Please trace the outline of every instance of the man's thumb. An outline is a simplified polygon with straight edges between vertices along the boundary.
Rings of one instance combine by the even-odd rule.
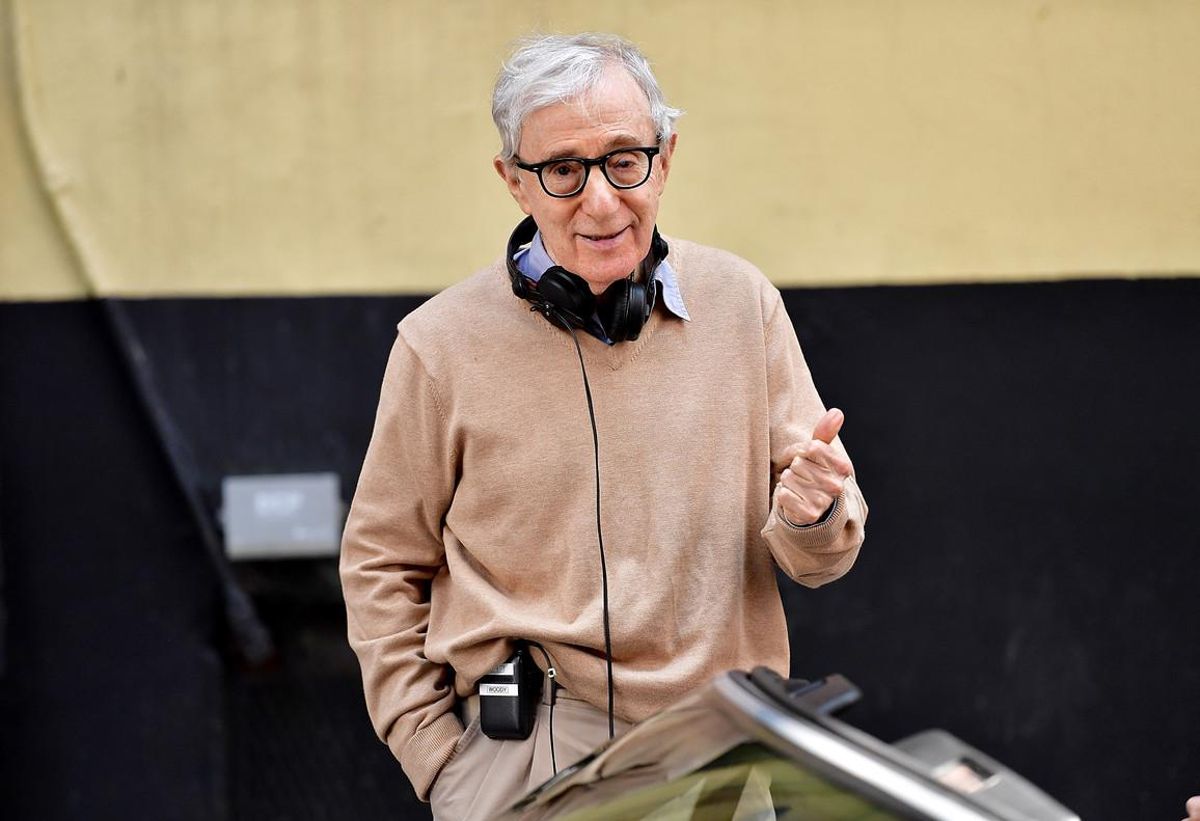
[[[845,419],[844,413],[836,408],[830,408],[819,421],[814,428],[812,438],[830,444],[840,431]]]

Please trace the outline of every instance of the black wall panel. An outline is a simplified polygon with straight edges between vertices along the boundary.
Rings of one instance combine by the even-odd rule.
[[[860,683],[868,697],[853,717],[889,740],[927,726],[943,726],[1023,772],[1089,819],[1175,818],[1186,796],[1200,790],[1200,541],[1194,515],[1200,452],[1196,410],[1200,397],[1200,282],[1179,280],[794,292],[788,304],[826,402],[846,407],[844,432],[871,508],[867,542],[858,566],[842,581],[814,593],[787,589],[795,669],[811,676],[835,669]]]
[[[200,472],[199,481],[211,508],[217,508],[221,477],[226,475],[334,470],[343,477],[343,494],[349,500],[368,443],[379,392],[379,385],[399,320],[424,300],[411,297],[348,298],[139,300],[122,304],[148,354],[148,364],[191,448]]]
[[[213,578],[169,473],[121,368],[97,304],[0,305],[0,528],[5,576],[7,665],[0,686],[0,816],[33,819],[221,818],[226,804],[222,669],[213,647],[217,622]]]
[[[824,399],[848,414],[843,434],[871,506],[867,546],[850,576],[816,592],[785,584],[796,675],[844,672],[867,692],[849,717],[889,741],[927,726],[943,726],[1015,767],[1088,818],[1173,818],[1200,784],[1200,607],[1200,544],[1191,514],[1200,447],[1193,409],[1200,394],[1200,279],[789,291],[784,295]],[[22,817],[73,818],[84,805],[135,815],[148,803],[165,802],[162,817],[374,817],[417,812],[402,776],[369,730],[330,562],[259,564],[239,569],[281,647],[274,666],[247,672],[223,656],[213,577],[145,416],[138,407],[98,305],[0,305],[0,545],[3,549],[9,667],[0,682],[4,803]],[[157,384],[198,463],[198,483],[212,511],[223,474],[336,470],[349,499],[367,441],[394,325],[419,298],[145,300],[124,303]]]

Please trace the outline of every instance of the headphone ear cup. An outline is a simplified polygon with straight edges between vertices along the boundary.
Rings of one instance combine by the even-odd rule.
[[[581,277],[558,266],[551,266],[537,282],[537,295],[577,327],[583,326],[596,309],[596,300],[586,282]]]
[[[607,333],[614,342],[631,341],[636,340],[648,317],[649,312],[645,286],[627,279],[622,279],[610,286],[602,303],[604,307],[601,319]]]

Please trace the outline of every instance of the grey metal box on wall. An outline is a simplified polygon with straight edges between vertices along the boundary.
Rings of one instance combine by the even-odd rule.
[[[339,475],[328,473],[224,477],[222,481],[222,521],[224,526],[226,554],[233,559],[257,559],[337,556],[339,549],[345,507],[340,497]]]

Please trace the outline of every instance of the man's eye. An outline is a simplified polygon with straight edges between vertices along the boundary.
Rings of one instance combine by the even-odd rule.
[[[569,176],[578,172],[574,163],[564,163],[556,163],[547,167],[546,171],[550,174],[562,177]]]

